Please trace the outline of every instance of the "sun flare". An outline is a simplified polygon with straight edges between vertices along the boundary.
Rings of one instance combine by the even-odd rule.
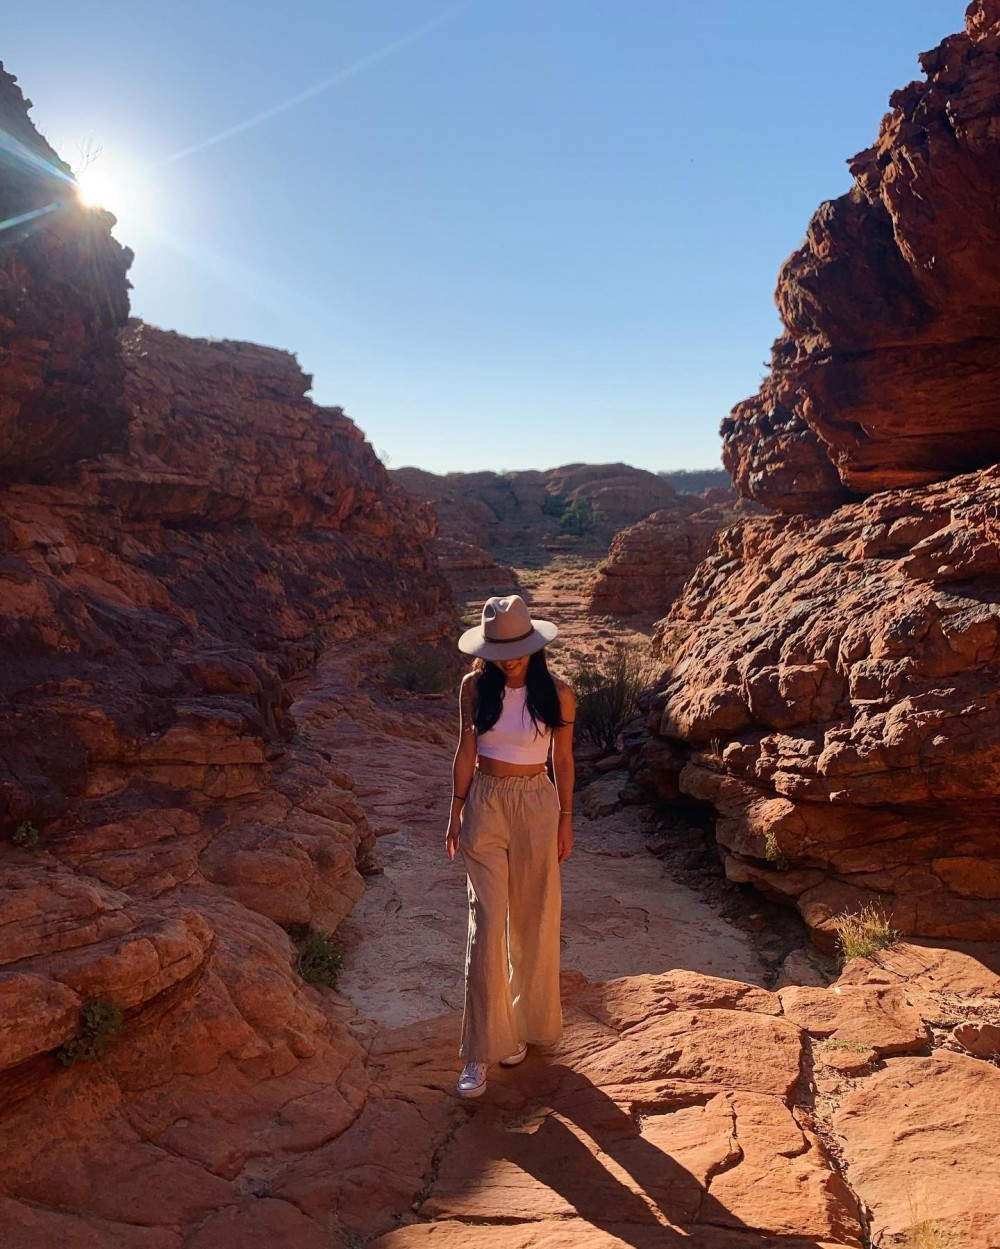
[[[120,208],[123,197],[121,183],[106,168],[102,169],[99,165],[92,165],[78,172],[76,176],[77,194],[82,203],[88,207],[101,208],[111,211]]]
[[[115,219],[117,229],[129,234],[149,221],[153,198],[152,188],[141,167],[124,155],[102,151],[96,159],[84,160],[75,174],[75,194],[79,203],[87,208],[109,212]]]

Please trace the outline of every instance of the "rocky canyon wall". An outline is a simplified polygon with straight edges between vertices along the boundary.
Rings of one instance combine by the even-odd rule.
[[[409,467],[391,471],[394,481],[433,506],[440,530],[431,548],[457,594],[506,592],[516,587],[516,576],[507,563],[535,562],[540,551],[570,551],[597,558],[605,554],[616,531],[661,508],[691,510],[690,501],[657,474],[619,463],[598,465],[574,464],[543,471],[492,472],[435,474]],[[571,531],[563,517],[568,509],[583,508],[584,525]]]
[[[988,939],[1000,936],[998,637],[1000,633],[1000,391],[997,386],[1000,289],[1000,1],[980,0],[968,9],[966,29],[920,59],[928,77],[896,93],[875,145],[851,161],[856,186],[814,215],[805,243],[782,268],[777,296],[786,331],[775,345],[772,370],[759,395],[738,406],[723,426],[726,461],[741,492],[786,515],[747,521],[726,531],[659,630],[658,645],[669,670],[649,712],[650,736],[638,752],[637,772],[666,797],[682,794],[714,804],[728,873],[797,904],[820,942],[833,944],[837,915],[875,902],[904,933]]]
[[[110,236],[105,214],[82,211],[75,202],[70,170],[32,126],[17,81],[0,67],[0,355],[0,482],[49,479],[79,458],[124,445],[129,412],[120,401],[124,369],[116,334],[128,316],[127,271],[133,257]]]
[[[710,497],[678,496],[674,506],[661,509],[618,532],[613,539],[606,559],[597,570],[588,591],[588,609],[594,613],[624,616],[638,614],[661,616],[668,611],[697,566],[708,555],[719,532],[745,517],[762,513],[764,509],[749,500],[734,498],[730,492],[714,489],[705,493]]]
[[[771,373],[758,395],[738,406],[723,426],[724,460],[742,492],[780,511],[818,511],[878,490],[926,483],[1000,459],[1000,414],[996,398],[1000,381],[1000,226],[995,191],[1000,182],[1000,77],[997,72],[998,13],[994,0],[982,0],[968,9],[966,28],[920,58],[926,77],[895,92],[875,143],[848,162],[856,183],[849,193],[821,206],[810,223],[805,241],[782,267],[776,296],[785,331],[773,346]]]
[[[254,1167],[333,1139],[357,1118],[369,1087],[362,1050],[332,997],[310,989],[296,973],[292,935],[305,925],[332,929],[362,891],[356,860],[373,839],[348,775],[294,733],[287,682],[308,672],[321,649],[403,621],[431,636],[451,611],[447,588],[424,550],[435,529],[432,511],[393,484],[356,427],[339,409],[315,407],[293,356],[240,342],[194,341],[127,320],[127,253],[110,237],[111,218],[77,205],[58,159],[34,133],[13,78],[0,79],[0,203],[10,226],[0,249],[0,846],[0,1236],[6,1246],[200,1246],[257,1243],[330,1244],[332,1235],[291,1205],[252,1195]],[[106,1060],[79,1062],[109,1006],[124,1013]]]

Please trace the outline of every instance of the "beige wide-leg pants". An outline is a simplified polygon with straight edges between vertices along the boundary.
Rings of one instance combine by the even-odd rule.
[[[562,1024],[559,984],[561,892],[557,847],[559,798],[547,775],[494,778],[476,770],[465,802],[459,842],[468,877],[469,917],[461,1055],[468,1060],[490,1063],[514,1053],[520,1042],[551,1044],[561,1036]]]

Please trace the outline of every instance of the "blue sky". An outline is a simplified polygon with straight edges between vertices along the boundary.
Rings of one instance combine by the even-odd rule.
[[[772,296],[779,264],[799,243],[817,204],[850,188],[845,159],[873,141],[890,92],[921,74],[915,56],[963,26],[965,4],[950,0],[844,0],[823,7],[785,0],[473,0],[463,5],[434,0],[175,0],[171,3],[51,0],[33,16],[29,5],[5,17],[2,57],[34,105],[32,119],[72,166],[97,149],[89,170],[106,181],[118,237],[135,250],[133,311],[153,323],[193,335],[246,339],[294,351],[313,378],[316,402],[343,405],[389,464],[447,470],[544,468],[568,462],[621,460],[654,470],[717,464],[719,420],[758,385],[778,323]],[[327,85],[280,112],[273,108],[321,84]]]

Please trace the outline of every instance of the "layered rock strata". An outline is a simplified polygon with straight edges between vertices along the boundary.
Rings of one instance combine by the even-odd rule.
[[[346,1130],[372,1092],[360,1033],[334,995],[310,989],[297,972],[294,936],[336,926],[363,889],[357,861],[374,842],[349,776],[294,731],[287,682],[308,672],[323,647],[401,623],[430,636],[451,616],[450,596],[423,548],[435,529],[431,511],[393,485],[360,432],[339,408],[318,409],[306,396],[309,382],[290,355],[246,344],[189,340],[126,320],[125,255],[110,236],[111,217],[67,203],[41,213],[66,171],[30,130],[24,101],[6,77],[0,85],[4,138],[0,203],[21,221],[5,239],[0,352],[0,701],[0,1225],[5,1246],[236,1246],[254,1241],[327,1246],[332,1235],[289,1204],[252,1196],[260,1161],[308,1150]]]
[[[995,826],[1000,803],[1000,544],[1000,467],[917,490],[888,492],[840,509],[825,521],[757,519],[724,532],[714,553],[699,567],[669,617],[658,625],[658,651],[671,668],[665,686],[651,701],[652,739],[640,749],[639,774],[715,805],[728,874],[797,904],[819,941],[833,942],[838,914],[875,902],[902,932],[975,938],[1000,938],[1000,845]]]
[[[857,185],[850,195],[820,208],[804,245],[781,271],[779,301],[786,327],[761,395],[741,407],[724,427],[727,460],[741,491],[793,516],[745,522],[725,532],[658,631],[659,652],[670,671],[649,712],[650,739],[640,746],[636,769],[665,798],[695,798],[715,805],[728,874],[797,904],[819,943],[832,947],[842,915],[872,905],[903,933],[987,939],[1000,935],[1000,843],[996,831],[1000,715],[995,700],[1000,661],[1000,469],[1000,407],[996,401],[997,197],[1000,192],[1000,0],[981,0],[969,7],[966,29],[921,58],[929,79],[897,93],[874,148],[853,160]],[[817,518],[847,496],[883,490]]]
[[[440,476],[410,467],[390,471],[395,481],[433,506],[439,521],[440,537],[436,548],[446,571],[450,570],[454,555],[462,550],[448,544],[474,544],[501,560],[512,558],[518,549],[568,541],[579,544],[582,535],[568,536],[561,522],[562,510],[576,506],[588,507],[595,520],[581,540],[596,551],[605,551],[616,531],[661,508],[687,505],[668,482],[656,474],[622,464],[596,465],[575,464],[544,471],[453,473]]]
[[[919,59],[927,77],[895,92],[875,143],[849,162],[856,183],[849,193],[821,206],[810,223],[805,241],[782,267],[776,295],[785,330],[772,349],[772,369],[758,396],[738,406],[723,426],[725,463],[742,493],[782,512],[824,511],[861,494],[938,480],[1000,459],[1000,260],[1000,221],[996,209],[1000,154],[995,120],[1000,109],[1000,7],[995,0],[977,0],[968,10],[965,29]]]
[[[13,78],[0,67],[0,306],[0,482],[49,479],[81,457],[124,445],[129,413],[119,399],[123,382],[123,366],[116,336],[128,317],[127,272],[132,256],[110,236],[108,214],[85,209],[77,202],[69,169],[33,127],[27,115],[28,106]]]
[[[616,533],[606,559],[597,570],[586,594],[591,612],[624,616],[636,614],[662,616],[668,611],[694,569],[708,554],[718,533],[741,518],[764,511],[748,500],[737,500],[731,497],[705,505],[706,500],[693,501],[678,498],[678,506],[661,510]]]

